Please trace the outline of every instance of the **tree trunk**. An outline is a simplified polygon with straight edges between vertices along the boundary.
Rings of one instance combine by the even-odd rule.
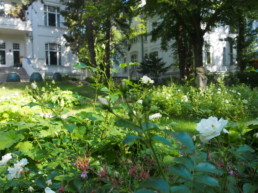
[[[108,20],[106,23],[106,29],[105,38],[106,42],[105,49],[105,62],[104,60],[105,66],[105,73],[107,78],[109,79],[111,75],[110,71],[111,65],[110,59],[111,51],[110,47],[111,41],[111,23],[109,19]]]
[[[91,66],[97,67],[95,66],[97,66],[96,61],[95,44],[94,32],[93,19],[91,17],[87,17],[89,18],[86,18],[86,37],[89,53]]]
[[[194,60],[195,68],[198,67],[203,67],[203,49],[202,51],[204,41],[202,33],[200,32],[201,33],[197,33],[192,36],[193,44],[193,50]]]
[[[177,31],[176,42],[177,40],[177,49],[179,62],[180,78],[182,80],[184,79],[186,74],[185,75],[186,65],[186,51],[184,43],[183,32],[182,34],[183,28],[183,27],[179,25],[177,28],[178,28]]]

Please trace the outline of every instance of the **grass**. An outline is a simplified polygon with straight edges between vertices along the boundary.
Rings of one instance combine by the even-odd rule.
[[[69,90],[73,92],[75,92],[85,97],[87,97],[86,98],[85,102],[81,105],[79,106],[75,106],[69,109],[67,114],[70,115],[78,113],[82,111],[92,112],[96,110],[93,104],[94,104],[94,100],[96,95],[96,89],[88,85],[76,84],[72,82],[64,81],[60,81],[62,82],[56,82],[56,86],[61,88],[63,90]],[[196,125],[199,120],[185,119],[181,119],[169,118],[171,119],[162,118],[162,122],[161,120],[163,126],[170,125],[173,130],[176,131],[186,131],[190,133],[196,133],[195,129]],[[16,93],[25,94],[25,90],[26,86],[30,86],[31,83],[27,82],[20,82],[16,83],[12,82],[5,82],[0,84],[0,96],[7,96]],[[40,87],[44,86],[47,83],[51,83],[49,82],[40,82],[42,83],[37,83]],[[245,121],[241,121],[236,124],[244,124],[248,121],[250,121],[251,120],[247,120]]]
[[[64,81],[60,82],[57,82],[55,83],[57,87],[59,87],[63,90],[69,90],[73,92],[76,92],[81,95],[88,98],[93,98],[95,95],[96,90],[93,88],[92,87],[79,84],[76,85],[70,82]],[[4,82],[0,84],[0,96],[5,95],[12,94],[16,92],[20,92],[19,93],[24,95],[26,86],[30,86],[31,83],[27,82]],[[49,82],[38,82],[40,83],[36,83],[41,87],[43,86],[47,83],[51,83]]]

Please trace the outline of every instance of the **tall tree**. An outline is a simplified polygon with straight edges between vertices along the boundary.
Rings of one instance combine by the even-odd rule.
[[[148,0],[146,6],[146,14],[152,16],[157,15],[163,19],[159,22],[158,27],[164,32],[155,34],[163,40],[163,42],[168,41],[174,39],[178,42],[178,48],[179,58],[183,58],[182,54],[183,46],[184,45],[180,45],[183,37],[187,41],[188,41],[191,46],[193,51],[194,61],[195,67],[203,66],[203,55],[204,35],[208,32],[214,27],[222,23],[228,17],[235,17],[238,13],[234,11],[238,9],[240,6],[242,10],[250,9],[250,5],[255,5],[255,1],[251,0],[246,3],[242,0],[235,0],[233,4],[231,0],[215,0],[211,1],[203,0],[186,0],[182,1],[176,0],[165,0],[161,1],[157,0]],[[184,62],[182,59],[180,66],[183,71],[184,68]],[[256,5],[257,8],[257,2]]]
[[[69,33],[65,36],[68,42],[68,43],[79,57],[80,61],[84,62],[94,67],[99,66],[103,75],[108,78],[110,77],[111,60],[114,47],[115,49],[116,39],[115,35],[118,31],[121,33],[129,28],[129,23],[127,19],[130,19],[132,13],[130,7],[131,3],[130,1],[110,0],[84,0],[83,3],[79,0],[75,0],[67,4],[67,9],[62,13],[66,19],[66,23],[65,24],[68,28]]]

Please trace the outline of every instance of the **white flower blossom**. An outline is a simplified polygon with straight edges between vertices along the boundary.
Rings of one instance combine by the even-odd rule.
[[[53,190],[48,187],[45,188],[45,193],[55,193]]]
[[[243,102],[244,104],[248,104],[248,100],[245,100],[244,98]]]
[[[162,117],[163,116],[159,113],[155,113],[155,114],[149,116],[149,120],[152,120],[153,119]]]
[[[144,76],[139,80],[144,84],[153,84],[154,82],[155,81],[149,78],[149,77],[145,75],[146,76]]]
[[[9,181],[10,180],[11,180],[15,178],[20,178],[21,172],[24,171],[24,166],[28,164],[28,162],[26,158],[23,159],[15,164],[14,163],[14,167],[13,168],[9,167],[8,168],[8,172],[9,172],[7,176]]]
[[[98,97],[99,102],[103,105],[108,106],[109,106],[109,101],[108,103],[107,99],[100,97]]]
[[[37,88],[37,84],[33,82],[32,84],[31,82],[31,88],[35,90]]]
[[[183,96],[182,97],[183,102],[188,102],[188,97],[185,95]]]
[[[31,186],[29,186],[28,191],[30,192],[34,192],[34,188]]]
[[[143,100],[138,100],[137,103],[142,104]]]
[[[52,180],[50,179],[46,181],[46,183],[48,186],[52,185]]]
[[[0,166],[2,166],[6,165],[9,160],[13,158],[12,157],[11,153],[9,153],[7,154],[3,156],[2,155],[2,160],[0,162]]]
[[[225,102],[226,103],[228,104],[229,102],[230,101],[226,99]]]
[[[197,124],[196,129],[197,130],[200,132],[200,140],[204,143],[206,143],[211,139],[220,135],[221,131],[227,133],[229,132],[225,129],[224,128],[228,122],[227,120],[221,119],[219,121],[217,117],[210,117],[207,119],[203,119]]]

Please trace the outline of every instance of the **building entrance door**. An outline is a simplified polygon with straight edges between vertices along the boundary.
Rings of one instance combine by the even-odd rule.
[[[13,46],[13,62],[15,67],[21,67],[20,56],[20,52],[19,48],[20,50],[20,45],[16,43],[14,43]]]

